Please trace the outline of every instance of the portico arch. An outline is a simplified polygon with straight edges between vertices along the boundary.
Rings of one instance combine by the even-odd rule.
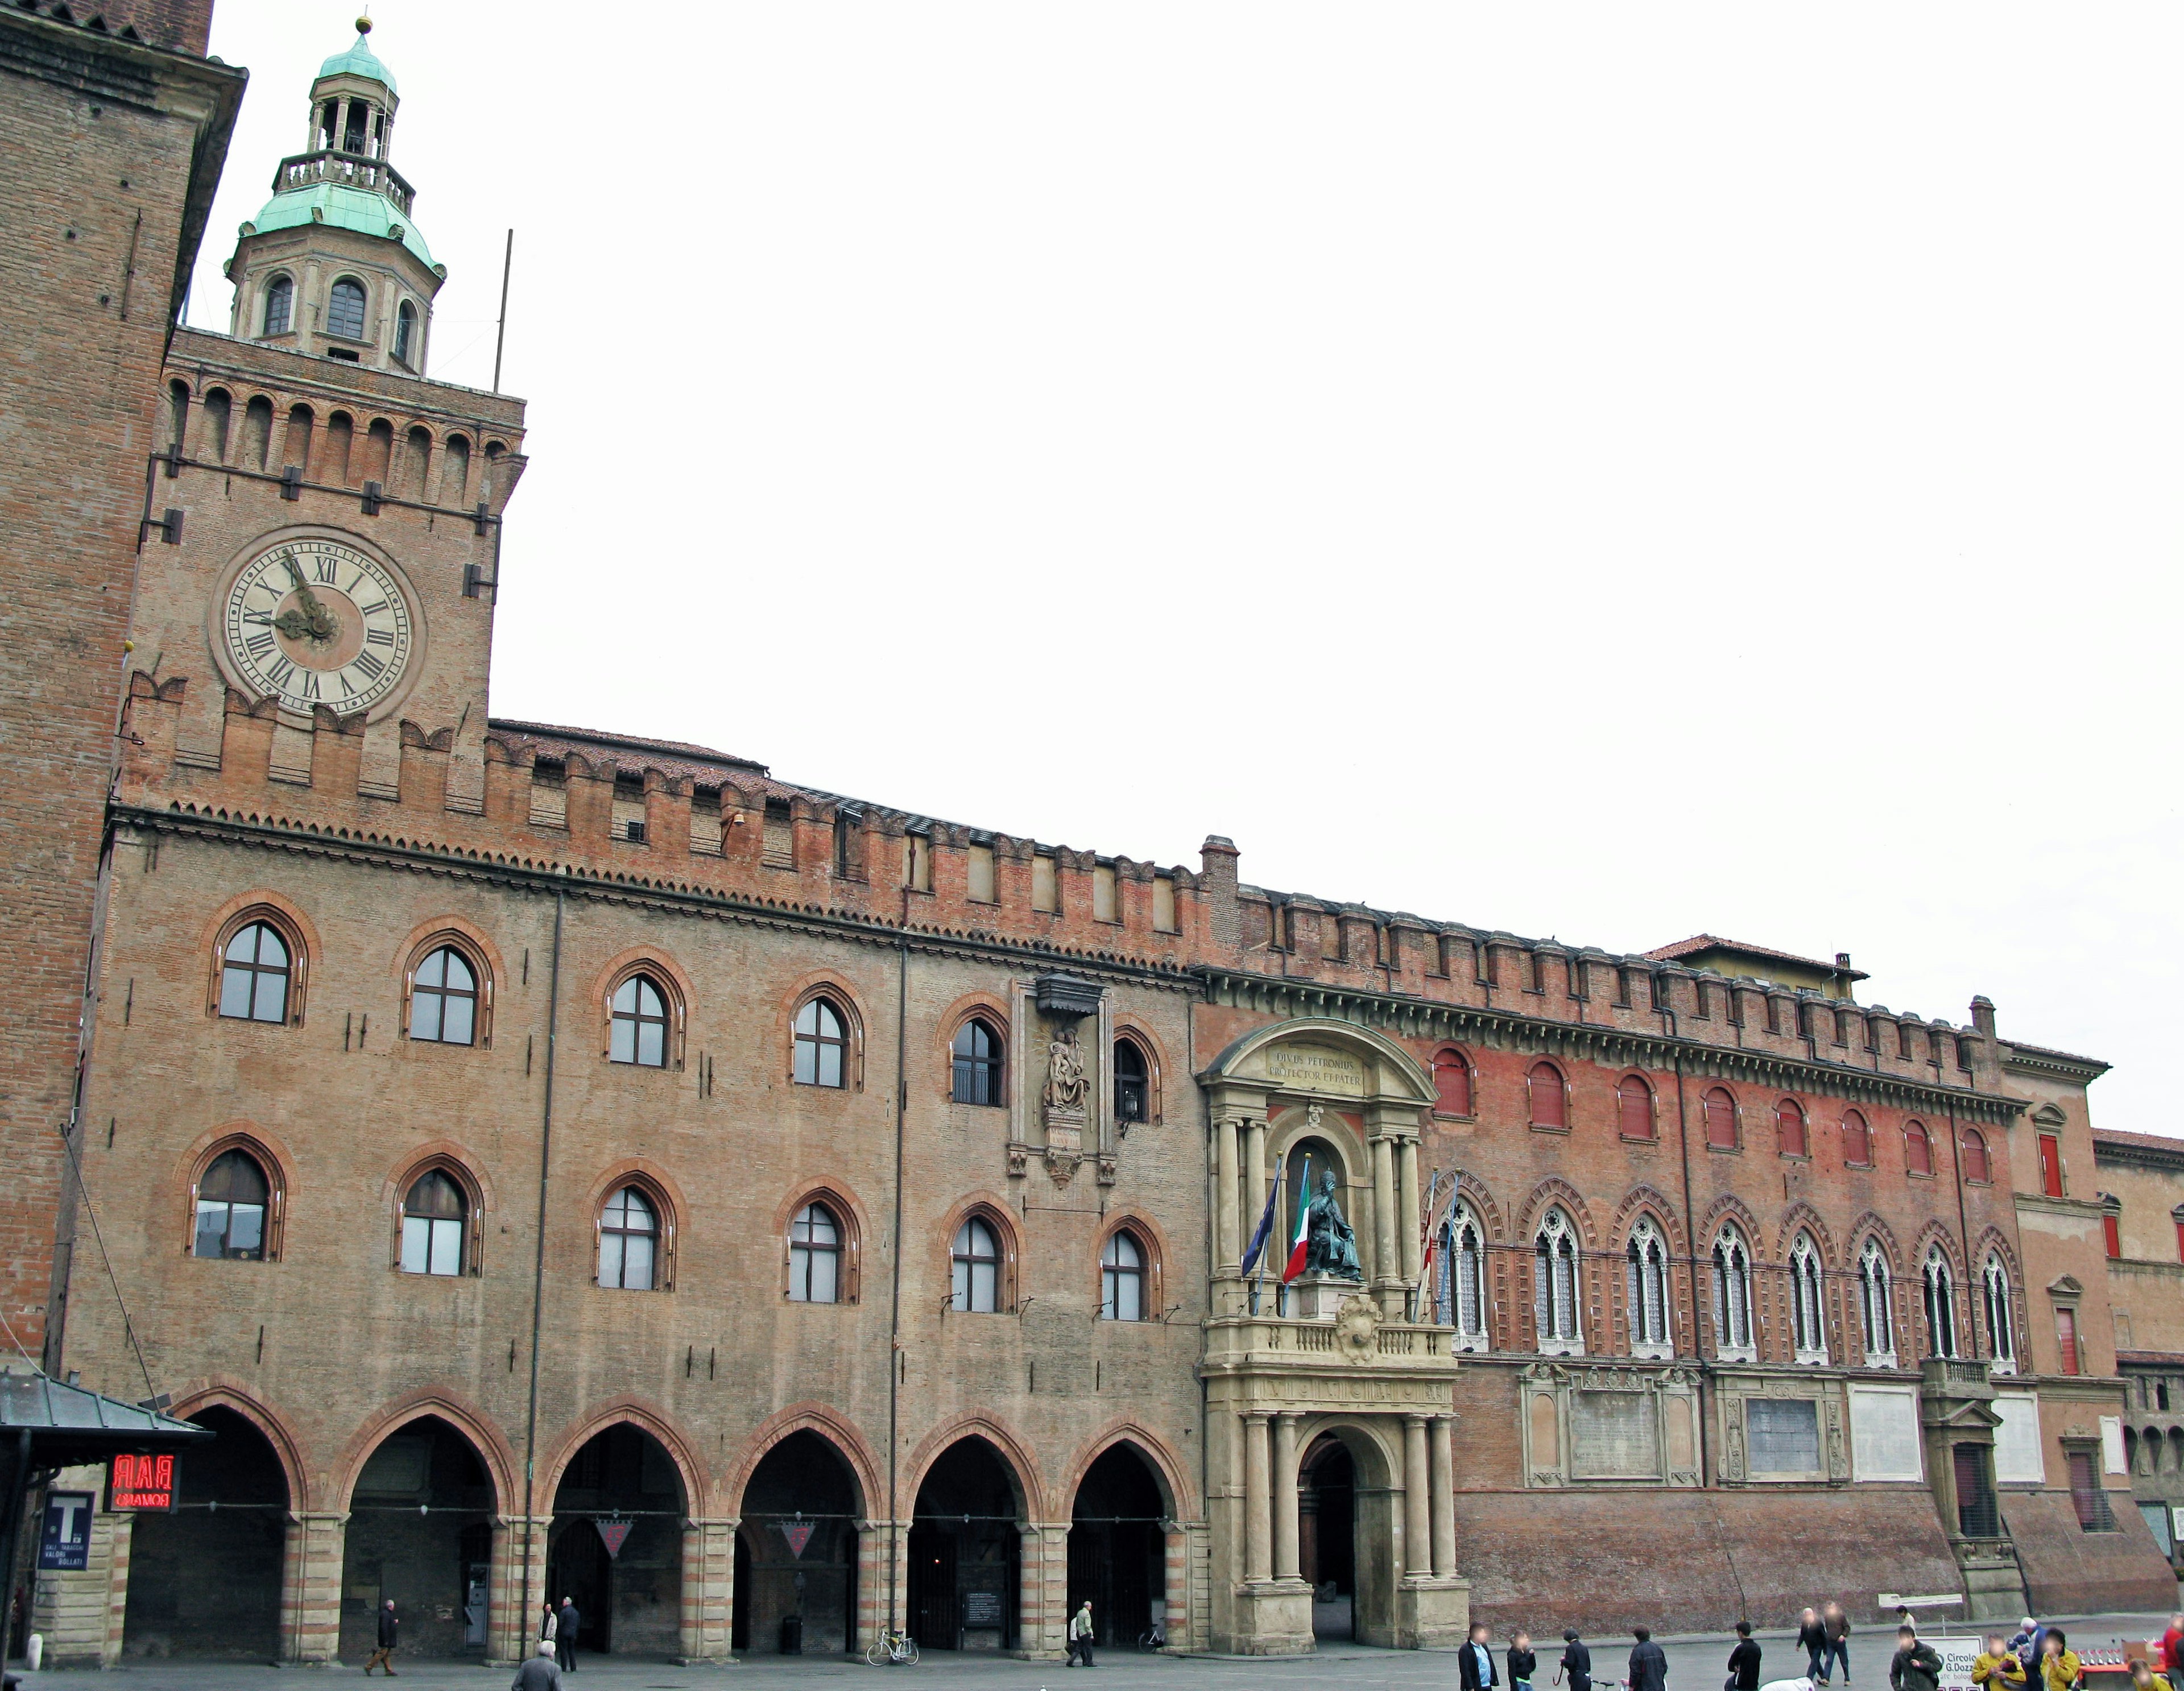
[[[1321,1416],[1300,1428],[1297,1484],[1301,1576],[1313,1586],[1312,1630],[1315,1638],[1346,1639],[1390,1648],[1396,1642],[1396,1589],[1399,1577],[1401,1449],[1390,1450],[1373,1422]]]

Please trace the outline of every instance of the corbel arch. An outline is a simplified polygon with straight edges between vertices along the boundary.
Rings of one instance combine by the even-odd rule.
[[[333,1466],[335,1483],[330,1499],[336,1508],[347,1508],[365,1465],[384,1440],[412,1421],[436,1416],[455,1427],[471,1443],[488,1471],[495,1492],[495,1512],[511,1513],[520,1499],[519,1465],[507,1440],[487,1413],[441,1388],[425,1388],[400,1397],[365,1419],[349,1436]]]
[[[677,1469],[688,1515],[716,1516],[721,1512],[695,1455],[697,1442],[673,1416],[636,1394],[622,1394],[604,1403],[564,1430],[541,1464],[539,1497],[549,1513],[571,1460],[590,1439],[615,1425],[626,1422],[655,1438]]]
[[[165,1412],[176,1419],[186,1419],[214,1406],[228,1409],[248,1421],[265,1438],[281,1468],[292,1511],[323,1507],[323,1500],[310,1487],[299,1438],[281,1414],[242,1382],[222,1375],[209,1375],[176,1393],[175,1404]]]
[[[914,1449],[905,1466],[902,1495],[914,1500],[934,1461],[952,1445],[967,1437],[981,1438],[994,1449],[1017,1496],[1021,1522],[1050,1519],[1037,1464],[1026,1444],[999,1421],[988,1415],[974,1413],[959,1416],[928,1433]]]
[[[1167,1517],[1173,1521],[1197,1519],[1195,1497],[1190,1488],[1188,1467],[1166,1443],[1137,1421],[1126,1416],[1112,1419],[1078,1447],[1055,1495],[1072,1505],[1093,1465],[1111,1449],[1126,1445],[1145,1460],[1155,1477]]]
[[[737,1455],[721,1476],[716,1490],[728,1515],[739,1516],[750,1479],[765,1457],[774,1447],[797,1432],[811,1431],[831,1444],[849,1468],[859,1494],[859,1509],[869,1516],[885,1498],[885,1483],[878,1457],[855,1424],[827,1405],[814,1400],[787,1406],[767,1417],[743,1443]]]

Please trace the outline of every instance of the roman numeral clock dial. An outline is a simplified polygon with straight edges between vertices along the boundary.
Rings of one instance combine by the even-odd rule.
[[[415,620],[404,591],[386,567],[356,548],[328,539],[304,538],[276,544],[246,561],[226,591],[222,607],[223,645],[229,661],[246,690],[259,697],[277,695],[282,709],[304,715],[322,704],[343,716],[367,712],[392,698],[407,672],[415,645]]]

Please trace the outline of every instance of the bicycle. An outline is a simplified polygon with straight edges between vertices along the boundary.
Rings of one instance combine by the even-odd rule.
[[[1154,1652],[1164,1649],[1167,1644],[1163,1621],[1156,1620],[1138,1636],[1137,1647],[1141,1652]]]
[[[865,1652],[866,1663],[875,1666],[895,1664],[916,1665],[920,1659],[916,1643],[901,1630],[883,1630]]]

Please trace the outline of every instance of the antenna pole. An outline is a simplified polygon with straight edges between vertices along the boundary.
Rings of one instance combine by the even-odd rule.
[[[499,316],[496,333],[496,347],[493,391],[498,393],[500,385],[506,312],[512,260],[513,228],[508,230],[504,253],[504,275]]]

